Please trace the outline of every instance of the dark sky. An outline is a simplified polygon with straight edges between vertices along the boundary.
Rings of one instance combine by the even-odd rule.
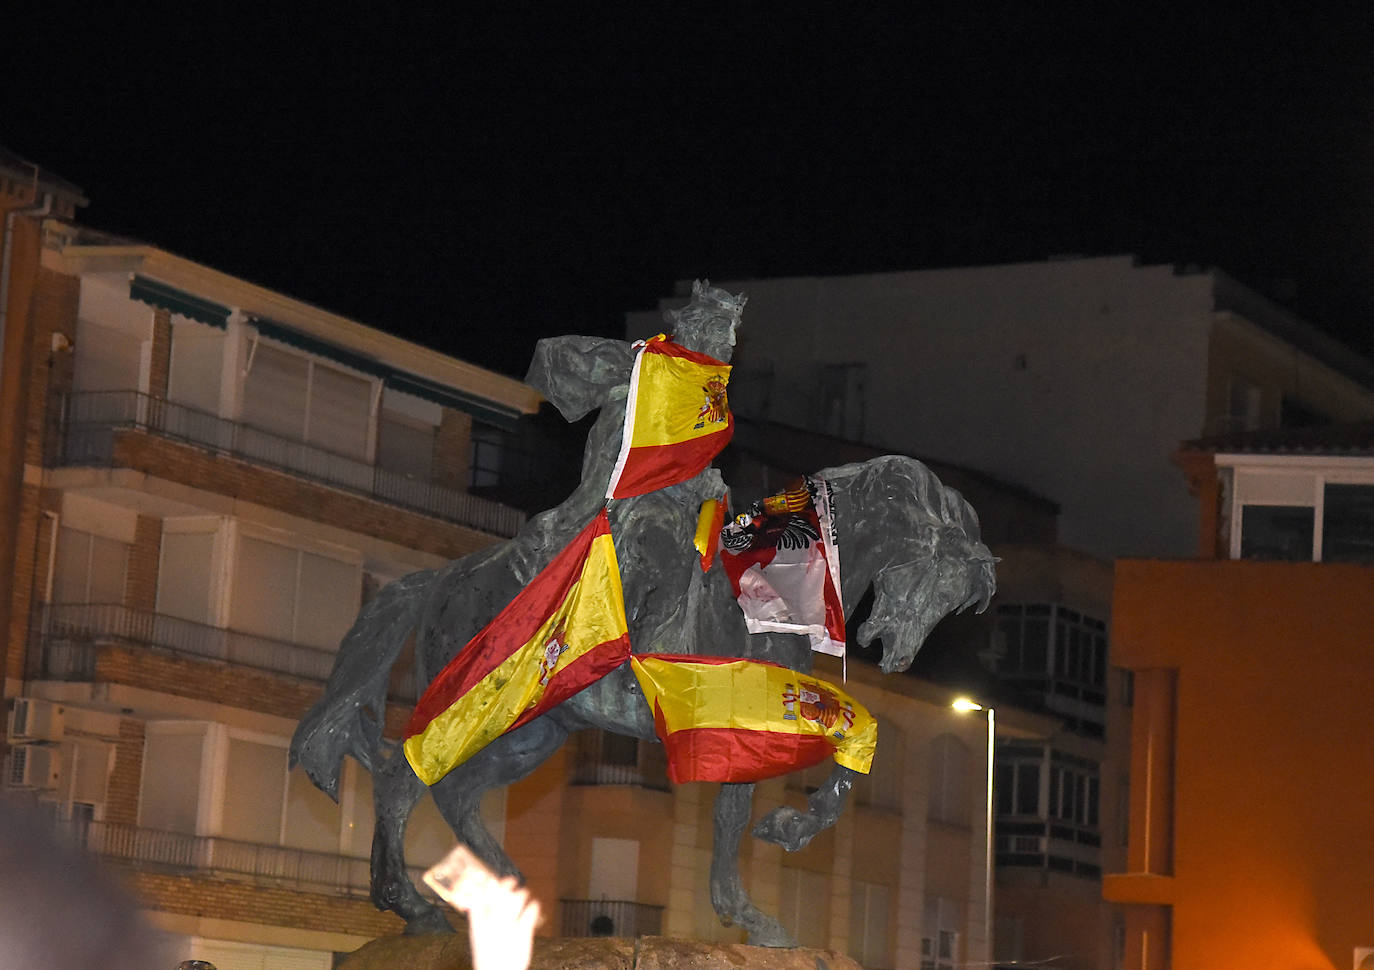
[[[623,310],[647,308],[680,277],[860,272],[1132,252],[1149,261],[1219,265],[1374,355],[1368,320],[1374,304],[1374,61],[1367,24],[1286,5],[1251,3],[1244,14],[1209,14],[1200,3],[1174,15],[1141,3],[1126,15],[1069,2],[894,6],[888,18],[859,5],[460,4],[443,13],[414,13],[251,16],[189,6],[57,14],[9,32],[0,97],[0,143],[86,189],[85,224],[137,238],[477,362],[520,375],[537,335],[619,331]]]

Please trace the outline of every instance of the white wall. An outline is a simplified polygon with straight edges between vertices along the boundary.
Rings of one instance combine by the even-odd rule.
[[[1136,267],[1127,257],[826,278],[712,282],[748,296],[735,359],[741,377],[770,360],[776,372],[767,418],[803,425],[812,411],[817,364],[866,362],[866,440],[876,445],[973,467],[1029,488],[1061,504],[1061,541],[1101,556],[1190,555],[1194,545],[1196,509],[1169,457],[1181,441],[1202,433],[1213,280],[1209,275],[1176,276],[1170,267]],[[636,338],[658,326],[659,313],[630,315],[629,335]],[[668,298],[663,307],[682,305],[683,298]]]

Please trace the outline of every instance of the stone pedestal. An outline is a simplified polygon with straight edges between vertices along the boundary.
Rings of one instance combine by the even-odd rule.
[[[536,938],[530,970],[864,970],[855,960],[833,951],[804,948],[782,949],[723,943],[704,943],[660,937],[635,938]],[[377,939],[351,954],[340,966],[340,970],[472,970],[465,933],[438,936],[396,936]]]

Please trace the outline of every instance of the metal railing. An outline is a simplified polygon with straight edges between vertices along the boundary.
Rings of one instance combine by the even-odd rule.
[[[573,785],[627,785],[668,792],[671,788],[667,774],[666,753],[661,744],[618,735],[596,729],[580,731],[575,737],[574,753],[571,780]]]
[[[37,674],[52,679],[82,680],[94,677],[96,656],[100,644],[116,643],[153,648],[186,658],[214,661],[324,683],[331,672],[335,657],[333,651],[213,626],[115,604],[40,604],[35,613],[35,631],[41,667]],[[399,695],[394,699],[413,702],[414,696]]]
[[[84,821],[58,822],[59,831],[72,843],[107,860],[187,871],[246,876],[263,883],[310,891],[338,893],[351,896],[366,896],[370,890],[370,863],[368,859],[209,836],[199,836],[141,828],[121,823]],[[422,869],[409,869],[412,881],[426,892],[421,879]]]
[[[562,918],[562,936],[567,937],[587,937],[600,936],[631,937],[660,935],[664,907],[621,900],[576,900],[560,899]]]
[[[116,432],[134,430],[211,449],[224,454],[415,511],[505,537],[513,536],[524,522],[525,514],[517,509],[432,482],[421,481],[370,463],[136,391],[95,391],[69,394],[61,405],[62,424],[51,460],[62,465],[110,465],[114,462]]]

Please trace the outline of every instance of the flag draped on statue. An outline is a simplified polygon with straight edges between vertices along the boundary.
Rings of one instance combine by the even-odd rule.
[[[684,481],[702,472],[731,439],[734,427],[725,392],[732,367],[706,355],[680,346],[661,334],[641,345],[632,368],[621,449],[608,486],[607,498],[624,498],[646,493]]]
[[[632,668],[654,713],[656,730],[667,751],[669,776],[674,783],[693,781],[752,782],[806,768],[832,755],[839,764],[863,773],[869,772],[877,740],[877,723],[870,713],[849,695],[826,681],[773,664],[749,660],[690,655],[643,654],[631,656]]]
[[[621,584],[607,514],[604,509],[546,568],[441,671],[421,697],[404,732],[404,752],[414,771],[427,784],[432,784],[508,730],[532,720],[623,664],[630,652]]]
[[[792,488],[761,501],[724,528],[722,563],[751,633],[776,632],[808,634],[814,651],[844,657],[846,646],[845,621],[840,579],[839,544],[834,524],[832,487],[823,479],[809,477]]]

